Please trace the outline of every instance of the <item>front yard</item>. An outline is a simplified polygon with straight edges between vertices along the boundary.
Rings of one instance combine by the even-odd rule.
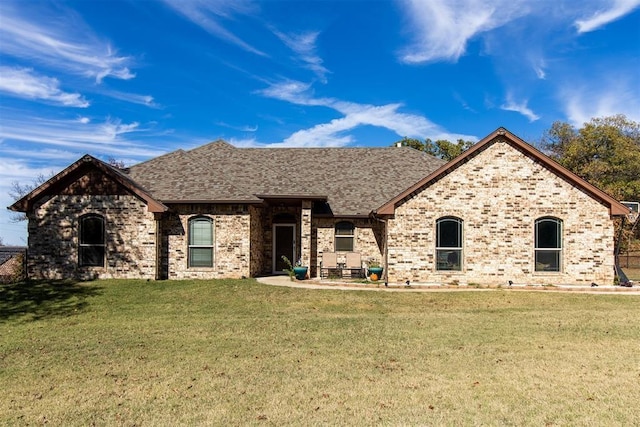
[[[61,425],[307,425],[311,424],[534,425],[639,425],[640,376],[640,296],[500,290],[467,292],[411,293],[295,289],[265,286],[252,280],[222,281],[102,281],[74,284],[0,285],[0,425],[42,424]]]

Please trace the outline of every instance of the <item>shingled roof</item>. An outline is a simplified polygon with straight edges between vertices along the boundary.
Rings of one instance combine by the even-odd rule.
[[[186,202],[258,203],[267,198],[305,198],[326,200],[333,214],[337,216],[365,216],[385,202],[393,198],[443,165],[444,161],[409,147],[367,148],[236,148],[223,141],[218,141],[187,151],[179,150],[131,167],[128,175],[157,200],[166,204]]]

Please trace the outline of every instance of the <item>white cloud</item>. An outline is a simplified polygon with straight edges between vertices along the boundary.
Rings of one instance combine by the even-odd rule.
[[[59,81],[54,78],[38,75],[34,73],[31,69],[0,66],[0,91],[8,95],[24,99],[43,101],[53,104],[62,106],[86,108],[91,104],[81,95],[77,93],[69,93],[61,90]]]
[[[52,19],[39,13],[32,3],[15,3],[2,1],[0,5],[0,14],[2,21],[0,28],[0,53],[31,61],[35,61],[60,70],[93,78],[99,83],[106,77],[128,80],[134,77],[128,67],[132,61],[130,57],[118,55],[109,44],[98,40],[74,12],[66,10]],[[16,7],[17,4],[27,6],[22,8]]]
[[[575,21],[578,33],[584,33],[594,31],[628,14],[640,6],[640,0],[612,0],[610,8],[604,10],[600,10],[593,14],[590,18],[584,19],[579,19]]]
[[[4,141],[4,146],[0,150],[0,154],[5,151],[8,142],[16,141],[29,144],[33,147],[38,144],[57,149],[65,149],[79,154],[90,153],[98,155],[132,156],[142,158],[146,158],[157,155],[158,151],[134,140],[129,139],[126,135],[136,132],[142,132],[149,133],[147,129],[140,128],[139,123],[124,123],[120,120],[108,118],[103,122],[92,123],[77,119],[72,120],[47,119],[39,117],[10,115],[5,115],[0,125],[0,136]]]
[[[579,127],[593,118],[623,114],[632,120],[640,122],[640,101],[637,90],[637,82],[633,83],[622,77],[607,76],[597,85],[575,83],[567,87],[559,94],[560,100],[564,105],[565,114],[572,125]]]
[[[224,19],[229,20],[235,15],[248,15],[255,12],[256,7],[252,2],[245,0],[220,0],[216,1],[202,0],[164,0],[164,3],[183,16],[212,35],[237,46],[249,52],[262,56],[267,56],[265,53],[252,46],[230,31],[223,26],[220,21]]]
[[[480,34],[498,27],[528,13],[528,9],[523,1],[513,0],[460,0],[456,1],[444,0],[406,0],[401,3],[414,31],[414,43],[402,51],[401,60],[407,63],[419,63],[443,60],[456,62],[465,52],[468,41]]]
[[[246,125],[244,126],[240,126],[232,125],[221,121],[217,121],[216,125],[238,131],[245,132],[255,132],[259,129],[257,125],[251,126]]]
[[[254,138],[239,139],[235,138],[231,138],[226,142],[228,142],[232,145],[239,148],[248,148],[263,147],[266,145],[264,144],[259,142]]]
[[[327,83],[326,74],[330,71],[322,65],[323,61],[316,53],[316,43],[319,33],[311,31],[295,34],[287,35],[276,30],[273,30],[274,34],[286,45],[298,55],[300,60],[305,64],[305,67],[314,72],[322,83]]]
[[[282,142],[274,145],[287,146],[343,146],[354,142],[354,137],[345,133],[361,126],[371,126],[384,128],[392,131],[402,137],[408,137],[455,140],[460,138],[474,140],[478,139],[473,136],[449,133],[422,116],[398,112],[402,105],[397,103],[378,106],[365,104],[359,104],[331,98],[315,98],[311,95],[310,86],[303,82],[289,81],[274,84],[260,93],[265,96],[282,100],[298,105],[327,107],[341,113],[343,117],[332,120],[328,123],[319,124],[311,128],[298,131],[291,135]]]
[[[26,160],[20,158],[22,153],[6,152],[3,151],[0,155],[0,236],[5,244],[27,246],[27,227],[26,220],[18,223],[12,220],[17,214],[6,209],[15,202],[9,195],[13,182],[16,181],[22,184],[29,184],[40,175],[47,177],[60,170],[65,166],[64,161],[60,164],[54,159],[48,161],[46,166],[30,166]]]
[[[508,94],[505,103],[502,104],[500,108],[507,111],[511,111],[519,113],[525,116],[531,122],[538,120],[540,117],[531,110],[528,106],[528,100],[524,100],[519,102],[516,102],[511,94]]]
[[[161,108],[161,105],[156,103],[153,96],[147,95],[143,95],[123,92],[111,90],[105,90],[103,91],[98,91],[102,94],[111,98],[135,104],[143,105],[152,108]]]

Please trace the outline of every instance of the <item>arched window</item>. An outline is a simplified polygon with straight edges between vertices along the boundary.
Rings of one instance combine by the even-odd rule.
[[[461,271],[462,262],[463,222],[461,219],[452,217],[439,218],[436,222],[436,269],[439,270]]]
[[[188,263],[189,267],[213,267],[213,222],[211,218],[203,217],[196,217],[189,220],[189,246]]]
[[[545,218],[541,218],[535,221],[535,271],[545,271],[558,272],[561,270],[562,248],[562,220],[551,217]]]
[[[79,218],[79,266],[91,266],[104,267],[105,263],[105,221],[102,216],[95,214],[88,214]]]
[[[335,252],[352,252],[354,249],[354,227],[353,223],[347,221],[338,222],[335,226]]]

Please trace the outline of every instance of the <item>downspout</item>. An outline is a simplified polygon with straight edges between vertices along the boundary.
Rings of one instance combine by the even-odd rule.
[[[383,273],[385,285],[388,284],[388,247],[387,243],[388,239],[388,226],[387,219],[381,219],[376,216],[374,212],[372,215],[373,219],[377,221],[382,223],[384,232],[383,235]]]
[[[161,213],[154,213],[155,227],[155,275],[155,280],[161,280],[162,262],[162,250],[161,217]]]
[[[618,278],[618,284],[622,286],[630,286],[628,277],[625,274],[620,267],[619,260],[619,256],[623,231],[626,220],[626,216],[623,216],[620,226],[618,237],[614,243],[615,244],[614,261],[614,269],[615,273]]]

